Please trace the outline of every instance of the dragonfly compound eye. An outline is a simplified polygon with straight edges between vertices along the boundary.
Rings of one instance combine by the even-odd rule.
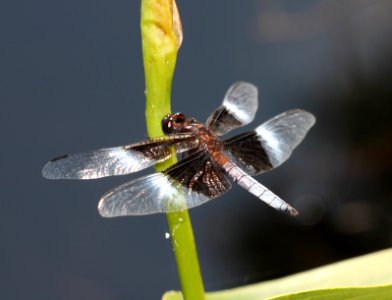
[[[162,129],[165,134],[167,134],[171,133],[172,129],[172,116],[170,113],[163,118],[161,122],[162,126]]]
[[[173,115],[173,121],[177,124],[183,124],[186,120],[186,118],[184,114],[180,113],[177,113]]]

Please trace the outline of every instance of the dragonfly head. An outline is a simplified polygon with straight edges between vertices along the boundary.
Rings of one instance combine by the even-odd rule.
[[[184,114],[180,113],[175,113],[173,114],[169,114],[165,116],[162,120],[162,129],[165,134],[179,133],[183,133],[193,131],[195,130],[195,126],[193,126],[200,123],[193,118],[187,118]]]

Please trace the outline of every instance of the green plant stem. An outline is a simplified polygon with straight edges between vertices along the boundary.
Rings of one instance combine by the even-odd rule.
[[[171,0],[142,0],[141,13],[141,25],[143,57],[145,74],[146,112],[147,131],[150,138],[162,136],[161,119],[170,112],[170,104],[171,84],[176,62],[177,52],[182,40],[181,26],[175,2]],[[179,212],[167,213],[167,220],[171,236],[183,297],[187,300],[204,300],[204,291],[190,217],[187,210]],[[177,161],[174,154],[171,159],[157,165],[155,170],[162,171]]]

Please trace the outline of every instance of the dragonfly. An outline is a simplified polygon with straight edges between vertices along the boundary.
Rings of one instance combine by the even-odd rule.
[[[150,214],[179,211],[196,207],[220,196],[231,188],[231,182],[234,182],[275,209],[293,216],[299,215],[297,210],[252,177],[278,167],[290,157],[293,151],[303,139],[316,120],[313,114],[300,109],[288,110],[268,120],[253,130],[223,140],[219,138],[231,130],[250,124],[255,117],[258,106],[258,90],[255,85],[245,82],[236,82],[228,90],[221,105],[209,116],[205,125],[194,118],[188,118],[182,113],[167,114],[162,120],[162,129],[166,136],[142,141],[137,143],[60,156],[49,161],[42,169],[43,177],[50,179],[95,179],[110,176],[123,175],[139,171],[170,158],[174,150],[182,159],[162,172],[134,179],[107,192],[99,201],[98,210],[103,217],[112,217]]]

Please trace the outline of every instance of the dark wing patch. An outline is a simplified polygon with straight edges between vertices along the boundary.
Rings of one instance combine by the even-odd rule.
[[[134,215],[144,215],[158,213],[179,211],[192,208],[200,205],[212,199],[217,197],[230,189],[231,185],[229,181],[211,161],[208,154],[200,151],[177,163],[168,169],[163,173],[159,173],[136,179],[113,189],[104,195],[101,199],[98,208],[101,215],[105,217],[112,217]]]
[[[242,126],[242,122],[235,118],[235,116],[230,112],[228,110],[225,106],[221,106],[218,108],[212,113],[207,121],[207,127],[216,135],[220,136],[231,130]]]
[[[45,178],[54,179],[92,179],[110,176],[127,174],[141,170],[161,161],[168,159],[172,154],[171,146],[174,146],[175,150],[180,153],[198,146],[198,140],[194,134],[178,134],[145,141],[139,143],[122,146],[101,149],[93,151],[84,152],[66,155],[53,159],[44,166],[42,173]]]
[[[253,121],[258,107],[258,92],[257,87],[249,83],[243,82],[237,82],[230,87],[225,96],[222,105],[211,114],[206,123],[208,129],[209,129],[216,135],[220,136],[234,129],[248,124]]]
[[[249,174],[254,175],[276,168],[289,158],[293,151],[303,139],[309,130],[315,124],[315,118],[311,113],[297,109],[287,111],[272,118],[261,125],[253,131],[239,135],[225,141],[225,151],[234,163]]]
[[[203,151],[200,151],[195,153],[178,163],[163,172],[171,178],[179,182],[187,188],[187,193],[194,193],[201,194],[212,199],[220,195],[226,191],[232,186],[221,170],[210,158],[208,154]]]
[[[252,176],[272,169],[272,165],[267,154],[260,141],[256,132],[252,131],[238,135],[224,141],[224,151],[235,164],[247,173]]]

